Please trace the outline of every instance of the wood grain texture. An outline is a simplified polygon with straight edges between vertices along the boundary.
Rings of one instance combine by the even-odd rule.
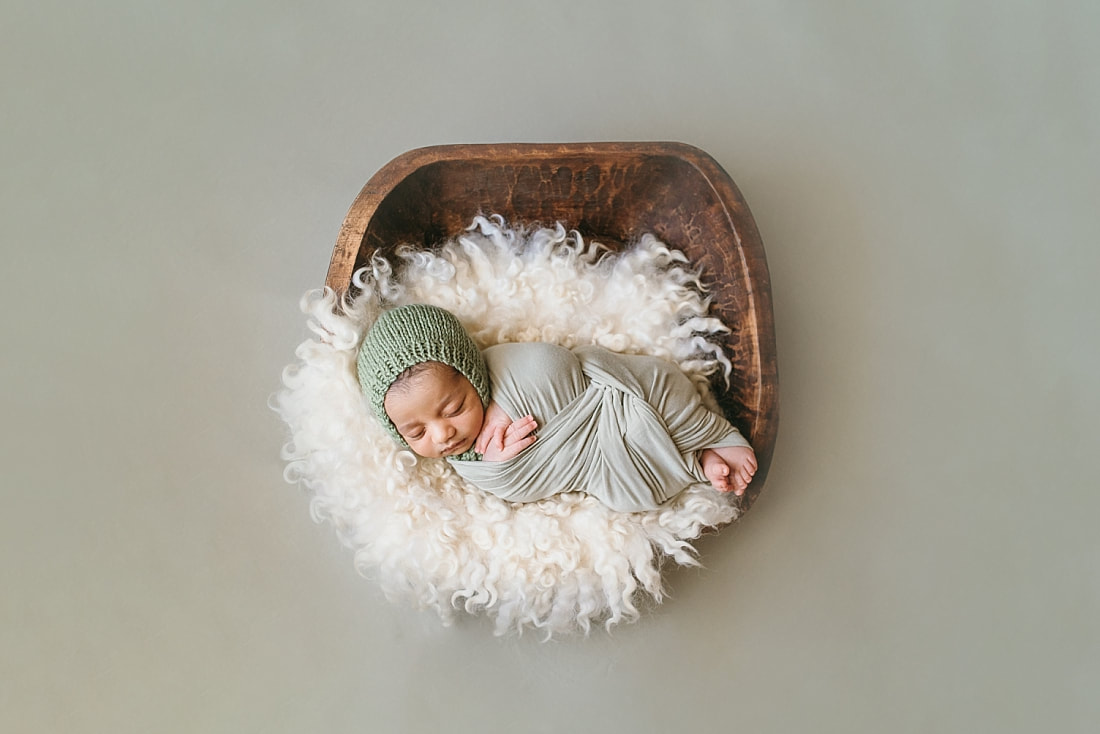
[[[778,427],[778,377],[770,281],[763,245],[750,210],[730,176],[706,153],[687,144],[655,142],[643,143],[509,144],[435,146],[413,150],[394,159],[371,178],[350,207],[335,246],[325,283],[339,293],[348,292],[354,271],[366,264],[375,250],[385,254],[404,242],[431,248],[462,232],[476,214],[499,213],[512,223],[553,225],[556,221],[616,250],[651,232],[701,267],[703,279],[713,295],[712,311],[732,328],[723,345],[735,368],[730,388],[718,379],[712,384],[724,413],[754,445],[760,468],[740,506],[746,510],[760,493],[769,469]]]

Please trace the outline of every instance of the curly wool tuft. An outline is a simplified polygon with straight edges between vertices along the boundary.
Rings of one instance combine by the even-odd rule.
[[[497,635],[537,628],[547,634],[590,631],[593,625],[636,621],[642,601],[662,602],[661,564],[667,557],[682,565],[698,565],[691,542],[706,529],[732,522],[738,511],[728,498],[707,487],[691,487],[659,510],[618,514],[583,493],[563,494],[536,503],[512,504],[465,484],[443,460],[420,459],[397,445],[370,412],[355,377],[355,356],[363,333],[382,309],[419,301],[452,310],[481,348],[500,342],[543,341],[564,345],[597,344],[619,352],[655,354],[680,364],[710,403],[706,376],[721,371],[728,380],[731,364],[711,339],[727,327],[707,314],[708,303],[698,277],[683,255],[648,235],[623,253],[613,253],[563,228],[511,229],[497,216],[476,218],[467,233],[431,252],[402,247],[394,264],[378,256],[354,277],[360,296],[344,303],[328,288],[307,293],[300,304],[316,337],[295,350],[299,361],[283,371],[284,386],[273,405],[290,427],[292,439],[283,449],[287,481],[302,483],[312,495],[310,509],[315,521],[331,521],[342,541],[353,549],[356,567],[378,579],[387,598],[435,610],[447,625],[459,610],[491,617]]]

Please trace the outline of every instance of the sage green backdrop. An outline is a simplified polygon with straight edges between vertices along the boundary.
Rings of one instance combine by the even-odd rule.
[[[1100,542],[1097,538],[1100,277],[1100,6],[1090,2],[536,2],[489,0],[481,3],[47,2],[8,0],[0,23],[2,288],[3,509],[0,513],[0,729],[6,732],[1035,732],[1094,732],[1100,719]],[[754,211],[771,263],[780,359],[781,433],[764,495],[742,522],[699,544],[706,569],[669,573],[670,600],[636,624],[581,640],[495,639],[481,620],[443,629],[433,614],[388,604],[327,527],[310,521],[307,493],[281,479],[284,428],[267,404],[306,329],[296,301],[321,282],[345,210],[369,175],[403,150],[443,142],[678,140],[704,148],[732,174]]]

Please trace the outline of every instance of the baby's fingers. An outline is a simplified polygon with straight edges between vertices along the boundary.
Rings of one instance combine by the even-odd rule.
[[[483,461],[493,462],[506,460],[510,455],[504,439],[505,425],[499,425],[494,427],[486,442],[484,451],[480,452],[483,456]]]
[[[529,415],[512,422],[508,427],[506,434],[507,440],[513,440],[527,436],[536,430],[537,424],[533,416]]]
[[[505,446],[502,453],[504,461],[513,458],[530,446],[535,442],[537,437],[532,434],[517,440]]]
[[[477,453],[484,454],[488,448],[493,437],[495,429],[495,426],[488,424],[483,427],[476,440],[475,445],[475,450]]]
[[[499,449],[503,449],[505,444],[506,429],[504,425],[499,425],[494,428],[491,439],[490,444],[492,446]]]

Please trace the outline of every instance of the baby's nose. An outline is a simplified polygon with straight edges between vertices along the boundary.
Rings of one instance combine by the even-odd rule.
[[[444,444],[450,441],[450,440],[455,434],[455,428],[448,423],[444,423],[442,424],[438,424],[435,428],[435,439],[437,443]]]

